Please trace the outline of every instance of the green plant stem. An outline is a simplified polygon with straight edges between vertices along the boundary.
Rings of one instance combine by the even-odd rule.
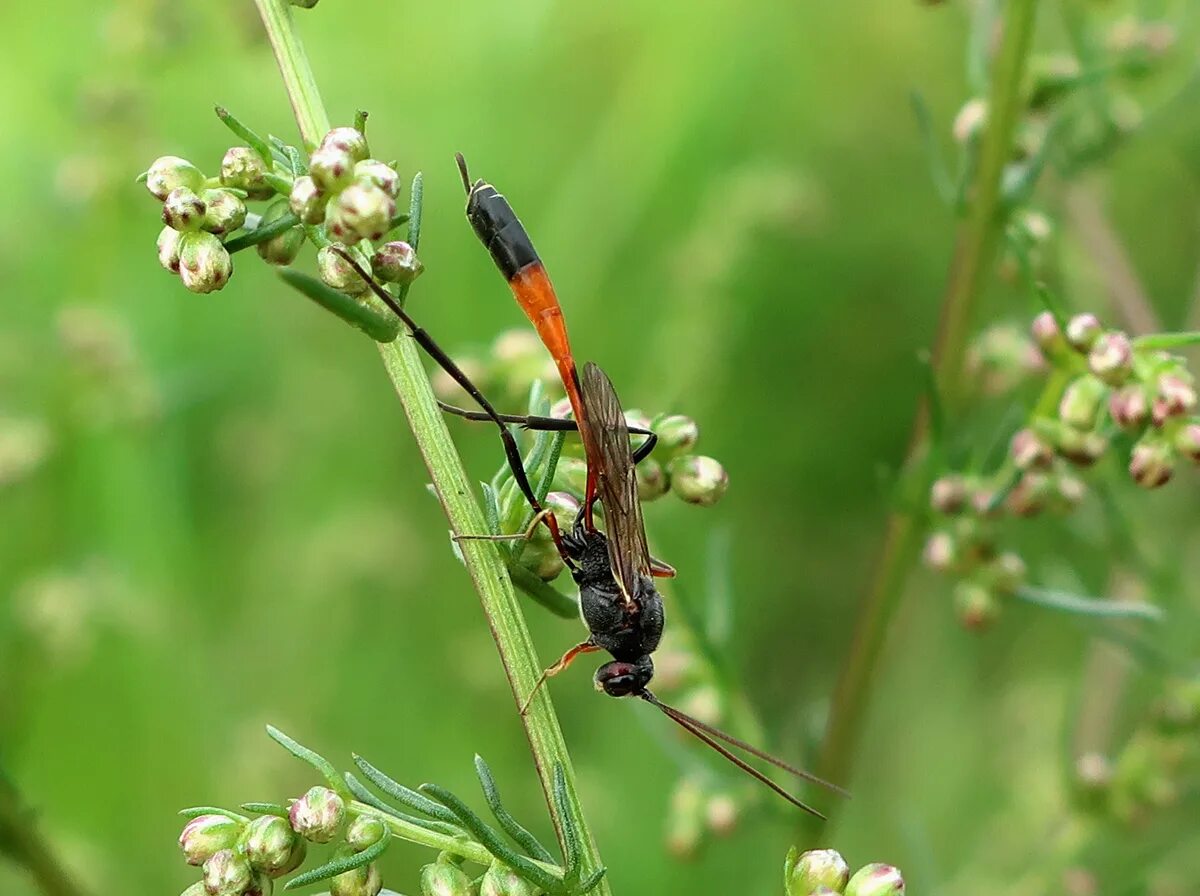
[[[469,480],[450,438],[414,341],[404,334],[395,341],[378,347],[388,374],[396,390],[452,531],[456,534],[486,533],[484,516],[472,494]],[[494,544],[477,539],[459,542],[463,560],[479,596],[517,705],[522,705],[540,676],[541,667],[502,556]],[[555,763],[560,764],[566,779],[567,803],[581,837],[582,864],[585,877],[601,865],[598,850],[581,808],[570,757],[547,690],[543,688],[522,719],[560,845],[564,846],[563,825],[552,795]],[[286,0],[256,0],[305,141],[316,144],[329,127],[310,66],[296,33]],[[594,891],[602,896],[612,894],[607,876]]]
[[[968,334],[985,274],[991,269],[1002,226],[1001,181],[1020,110],[1020,90],[1038,5],[1037,0],[1008,0],[1002,39],[994,64],[988,102],[989,118],[980,149],[979,162],[967,217],[959,224],[931,362],[941,396],[951,400],[960,390],[962,365]],[[835,689],[831,713],[817,763],[816,774],[841,785],[848,785],[888,624],[898,607],[910,571],[919,555],[922,526],[906,511],[894,511],[889,518],[874,581],[859,611],[848,654]],[[907,461],[913,470],[927,450],[929,407],[924,402],[915,419]],[[921,473],[921,494],[927,489],[928,470]],[[833,803],[830,818],[839,808]]]
[[[14,783],[0,770],[0,856],[7,856],[27,870],[40,891],[47,896],[83,896],[86,892],[68,873],[57,860],[48,843],[40,834],[33,812],[24,805]]]

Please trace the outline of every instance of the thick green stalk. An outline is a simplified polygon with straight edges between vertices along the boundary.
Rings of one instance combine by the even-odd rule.
[[[988,102],[988,125],[982,140],[977,174],[966,219],[959,225],[932,358],[933,370],[941,395],[952,398],[959,390],[968,332],[984,279],[993,261],[1004,217],[1000,201],[1002,174],[1011,151],[1012,138],[1020,113],[1020,89],[1038,5],[1037,0],[1008,0],[1003,36],[993,67]],[[889,518],[877,571],[857,618],[850,648],[835,689],[831,712],[816,769],[818,775],[843,785],[848,785],[887,628],[900,602],[909,573],[919,553],[922,528],[906,511],[895,511]],[[909,467],[914,469],[927,450],[929,407],[921,406],[915,421],[908,454]]]
[[[452,531],[456,534],[480,534],[488,529],[438,407],[414,340],[404,335],[380,348],[384,364],[399,397]],[[483,540],[460,541],[463,560],[480,599],[517,704],[522,705],[536,683],[542,670],[506,567],[496,546]],[[563,842],[563,825],[552,796],[554,765],[562,765],[566,779],[569,810],[581,835],[584,877],[602,864],[579,800],[570,757],[546,688],[542,690],[522,719],[561,846]],[[280,67],[304,140],[315,145],[329,127],[308,61],[295,30],[287,0],[256,0]],[[593,892],[605,896],[612,892],[606,877]]]

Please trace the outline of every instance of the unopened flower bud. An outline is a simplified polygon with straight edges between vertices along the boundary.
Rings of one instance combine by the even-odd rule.
[[[232,848],[237,841],[242,826],[238,822],[223,815],[210,814],[199,816],[188,821],[179,838],[179,845],[189,865],[201,865],[220,850]]]
[[[958,559],[956,544],[952,536],[946,532],[935,532],[929,536],[925,544],[923,552],[923,561],[928,568],[938,572],[947,572],[954,568]]]
[[[643,501],[652,501],[666,494],[670,489],[671,483],[666,471],[660,463],[651,457],[647,457],[638,464],[635,471],[639,498]]]
[[[1157,385],[1157,395],[1152,406],[1152,416],[1156,425],[1161,426],[1169,418],[1188,414],[1196,407],[1197,397],[1190,375],[1181,369],[1174,372],[1165,374],[1159,377]]]
[[[954,603],[956,612],[961,623],[969,630],[982,631],[989,627],[999,615],[1001,605],[992,591],[977,583],[966,581],[957,584],[954,590]]]
[[[330,193],[335,193],[349,186],[352,182],[354,161],[348,153],[333,146],[327,147],[323,146],[315,151],[310,159],[309,174],[317,187]]]
[[[547,494],[543,504],[554,516],[561,531],[566,532],[570,531],[574,525],[582,505],[579,499],[569,493],[561,491],[552,491]]]
[[[1114,391],[1109,400],[1110,417],[1117,426],[1126,431],[1134,431],[1144,426],[1148,420],[1150,408],[1143,389],[1140,385],[1130,384]]]
[[[320,148],[328,148],[347,154],[355,163],[367,159],[369,153],[367,141],[365,135],[357,129],[352,127],[339,127],[331,130],[323,137]]]
[[[1174,454],[1170,445],[1162,438],[1143,438],[1133,447],[1129,464],[1129,474],[1139,486],[1149,489],[1158,487],[1168,482],[1174,471]]]
[[[233,232],[243,226],[246,216],[246,207],[241,199],[226,189],[205,190],[200,197],[206,206],[202,228],[214,234],[225,234]]]
[[[587,466],[586,461],[576,457],[562,456],[558,462],[553,480],[553,486],[556,490],[565,491],[577,495],[582,495],[586,489]]]
[[[256,151],[244,146],[236,146],[228,149],[222,160],[220,172],[220,181],[222,185],[246,191],[250,199],[263,199],[273,195],[273,189],[265,182],[265,176],[268,172],[267,165]]]
[[[160,233],[157,239],[157,248],[159,261],[164,269],[173,273],[179,273],[182,233],[167,225]]]
[[[519,565],[531,572],[544,582],[551,582],[562,573],[565,567],[565,561],[545,528],[539,526],[520,554]]]
[[[199,230],[203,224],[206,210],[205,204],[194,191],[186,187],[179,187],[169,193],[164,202],[162,213],[163,224],[182,232],[190,232]]]
[[[1054,491],[1054,483],[1050,476],[1043,472],[1035,471],[1026,471],[1009,493],[1006,500],[1006,506],[1012,514],[1023,517],[1035,516],[1044,510]]]
[[[1174,442],[1176,450],[1194,463],[1200,464],[1200,422],[1192,421],[1183,426],[1176,432]]]
[[[361,295],[368,290],[368,285],[356,271],[335,251],[333,246],[327,246],[320,249],[317,256],[317,261],[319,276],[326,284],[351,296]],[[339,246],[343,251],[345,246]]]
[[[1087,493],[1086,486],[1082,480],[1068,473],[1062,472],[1055,477],[1056,492],[1055,496],[1057,509],[1072,509],[1081,504]]]
[[[359,182],[347,186],[330,205],[327,215],[327,227],[331,235],[343,242],[353,243],[362,239],[379,240],[389,228],[396,209],[395,200],[382,189],[371,183]]]
[[[358,181],[365,181],[375,185],[381,189],[394,199],[398,196],[400,188],[400,179],[396,171],[388,165],[381,161],[373,159],[365,159],[354,164],[354,178]]]
[[[1056,420],[1039,420],[1037,428],[1038,433],[1051,441],[1060,455],[1078,466],[1091,466],[1104,454],[1108,446],[1107,439],[1098,432],[1083,432]]]
[[[1107,395],[1108,390],[1104,383],[1094,376],[1086,375],[1078,378],[1068,385],[1060,401],[1059,408],[1059,416],[1061,420],[1077,430],[1088,432],[1095,427],[1097,416]]]
[[[1088,356],[1089,367],[1094,374],[1109,385],[1120,386],[1132,372],[1133,351],[1131,342],[1126,334],[1120,331],[1110,331],[1100,335],[1093,344]]]
[[[1087,752],[1078,757],[1075,764],[1074,784],[1077,796],[1088,806],[1094,808],[1103,803],[1107,796],[1113,780],[1113,769],[1110,760],[1099,752]]]
[[[304,225],[314,225],[322,223],[325,219],[327,200],[326,194],[318,188],[313,179],[306,175],[295,179],[289,198],[289,204],[292,211]]]
[[[999,595],[1010,595],[1024,584],[1027,573],[1027,568],[1025,563],[1019,555],[1013,552],[1004,552],[995,558],[988,566],[985,573],[991,586]]]
[[[889,865],[880,863],[873,863],[862,867],[851,877],[845,888],[845,896],[902,896],[905,892],[905,883],[899,869]]]
[[[930,489],[930,505],[933,510],[943,514],[952,515],[961,512],[967,504],[969,493],[965,480],[961,475],[951,474],[940,477],[934,481]]]
[[[376,251],[372,259],[372,267],[376,276],[383,281],[404,284],[411,283],[423,272],[424,266],[409,243],[398,240],[383,243]]]
[[[320,843],[328,843],[340,833],[345,811],[345,805],[341,796],[329,788],[318,786],[314,786],[304,796],[292,803],[289,813],[289,818],[292,829],[309,841]]]
[[[252,869],[247,859],[229,847],[215,852],[203,865],[204,885],[209,896],[241,896],[252,882]]]
[[[1029,428],[1024,428],[1015,433],[1010,443],[1010,456],[1018,469],[1025,470],[1048,467],[1054,456],[1053,447]]]
[[[493,862],[484,873],[479,888],[479,896],[532,896],[536,892],[536,888],[518,875],[514,871],[498,862]]]
[[[713,458],[699,455],[686,455],[672,460],[668,467],[671,490],[680,498],[686,502],[703,506],[712,506],[723,496],[728,486],[728,475],[724,467]]]
[[[952,127],[952,133],[956,141],[961,144],[965,144],[979,135],[985,126],[987,117],[987,101],[978,97],[970,100],[962,107],[955,117]]]
[[[382,820],[372,815],[358,815],[350,824],[345,837],[346,843],[354,852],[361,852],[378,842],[385,834],[386,826]]]
[[[850,869],[843,856],[834,849],[817,849],[804,852],[797,858],[788,875],[785,885],[788,896],[807,896],[819,887],[827,887],[840,893],[850,879]]]
[[[305,241],[305,235],[302,226],[298,224],[281,233],[256,245],[256,250],[261,258],[271,264],[283,266],[290,265],[296,258]],[[290,213],[290,205],[286,198],[280,197],[270,204],[262,215],[259,227],[271,224]]]
[[[1043,311],[1034,318],[1031,327],[1031,335],[1035,342],[1049,360],[1066,348],[1067,344],[1054,316],[1050,311]]]
[[[448,861],[440,861],[426,865],[421,869],[420,884],[423,896],[473,896],[474,890],[471,878],[458,866]]]
[[[370,863],[335,876],[330,880],[329,896],[378,896],[382,888],[381,877],[376,863]]]
[[[705,815],[708,828],[716,834],[722,836],[726,836],[730,834],[736,829],[741,812],[738,803],[732,795],[727,793],[713,795],[708,801],[705,808]]]
[[[1090,313],[1083,313],[1074,316],[1067,322],[1065,335],[1069,344],[1078,351],[1083,352],[1089,351],[1102,332],[1102,327],[1097,317]]]
[[[664,457],[669,458],[691,451],[697,443],[699,435],[698,425],[692,418],[682,415],[670,415],[659,421],[654,430],[659,439],[655,450],[662,453]]]
[[[186,160],[173,156],[164,156],[155,160],[147,171],[145,184],[150,193],[160,200],[165,200],[172,191],[179,188],[186,188],[194,192],[199,191],[203,186],[205,177],[196,167]]]
[[[291,827],[287,820],[277,816],[269,815],[255,818],[246,825],[241,838],[241,850],[253,868],[273,877],[288,873],[298,867],[303,862],[306,852],[305,842]]]
[[[198,293],[207,293],[222,289],[231,277],[232,271],[232,261],[228,252],[215,235],[205,232],[184,233],[180,248],[180,277],[188,290]]]

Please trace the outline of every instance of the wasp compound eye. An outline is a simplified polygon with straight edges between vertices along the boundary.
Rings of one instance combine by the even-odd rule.
[[[635,663],[613,661],[605,664],[598,669],[595,675],[595,682],[598,688],[608,695],[615,697],[623,697],[642,692],[653,676],[653,663],[648,655]]]

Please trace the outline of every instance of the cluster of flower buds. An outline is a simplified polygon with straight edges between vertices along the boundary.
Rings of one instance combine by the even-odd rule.
[[[359,815],[348,821],[345,801],[339,794],[325,787],[314,787],[292,803],[287,818],[270,814],[249,819],[233,814],[203,814],[189,820],[178,841],[188,864],[202,866],[203,878],[187,890],[183,896],[271,896],[274,880],[297,869],[305,860],[308,842],[323,844],[342,838],[339,850],[347,854],[360,853],[377,843],[385,834],[383,822],[371,815]],[[329,896],[378,896],[382,888],[378,868],[372,862],[331,878]]]
[[[1034,420],[1035,434],[1058,455],[1081,467],[1093,464],[1108,450],[1113,430],[1119,430],[1134,442],[1128,460],[1129,475],[1140,486],[1151,489],[1162,485],[1171,478],[1180,457],[1200,464],[1200,419],[1189,416],[1196,410],[1197,396],[1193,377],[1182,358],[1154,348],[1141,348],[1122,330],[1106,330],[1093,314],[1076,314],[1061,329],[1049,311],[1036,317],[1031,332],[1050,363],[1077,374],[1063,392],[1056,417]]]
[[[1155,815],[1176,805],[1185,793],[1193,791],[1200,781],[1197,774],[1200,764],[1200,677],[1170,681],[1146,720],[1136,729],[1114,761],[1098,753],[1087,753],[1076,759],[1075,784],[1077,804],[1085,811],[1106,816],[1128,825],[1138,826],[1147,823]]]
[[[833,849],[811,850],[801,853],[793,847],[788,854],[785,864],[785,896],[878,896],[903,896],[906,884],[898,868],[882,863],[872,863],[863,866],[852,874],[850,867],[841,854]]]

